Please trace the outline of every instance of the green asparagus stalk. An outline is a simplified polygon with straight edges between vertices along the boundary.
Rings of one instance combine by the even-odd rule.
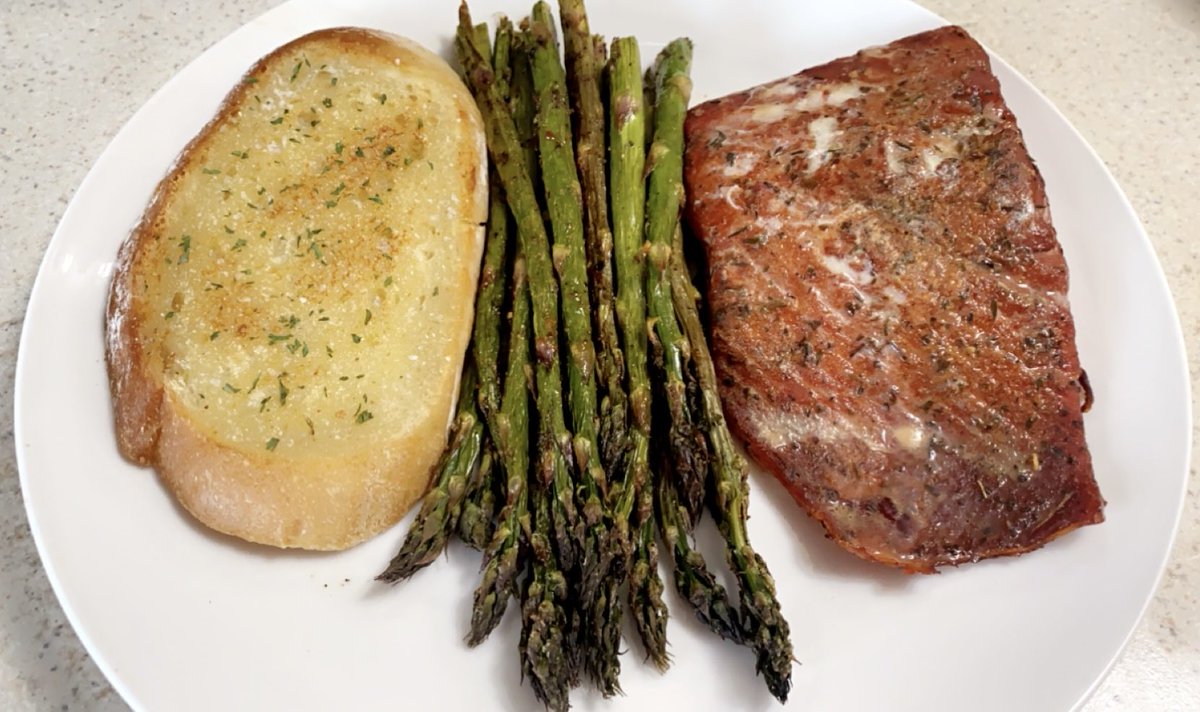
[[[598,688],[606,698],[622,693],[619,681],[621,667],[620,662],[621,625],[623,612],[620,591],[628,576],[632,555],[627,517],[620,532],[611,527],[603,546],[610,555],[605,574],[598,587],[584,621],[583,642],[585,646],[584,667]],[[652,606],[653,600],[648,600],[645,605]]]
[[[492,65],[501,95],[507,99],[511,99],[512,57],[511,52],[514,35],[512,24],[506,16],[501,16],[497,22],[492,59]]]
[[[658,554],[655,540],[652,495],[648,482],[639,498],[639,517],[645,520],[638,526],[628,580],[630,607],[647,659],[660,671],[664,671],[670,666],[670,658],[666,651],[666,629],[668,613],[662,598],[664,586],[658,571]]]
[[[557,285],[554,279],[549,242],[513,116],[496,83],[496,75],[470,39],[471,18],[465,3],[460,6],[460,23],[454,44],[484,119],[488,146],[517,227],[519,250],[525,255],[531,306],[536,399],[539,418],[537,480],[534,494],[535,510],[530,541],[533,564],[524,600],[521,646],[523,675],[529,677],[536,694],[551,710],[566,710],[569,705],[568,690],[577,676],[569,641],[565,638],[567,586],[563,571],[573,569],[582,534],[570,481],[571,436],[565,424],[561,391],[562,380],[558,362]],[[521,105],[520,83],[523,72],[513,71],[515,103]],[[518,42],[514,50],[518,69],[525,60]]]
[[[657,499],[660,527],[664,540],[673,553],[675,587],[679,594],[692,605],[698,619],[723,638],[742,643],[742,630],[737,608],[729,599],[728,594],[708,568],[702,555],[691,547],[688,540],[688,514],[679,501],[675,488],[667,478],[659,478]]]
[[[723,414],[715,371],[695,300],[698,294],[691,282],[683,256],[682,231],[677,226],[671,263],[671,274],[676,311],[691,343],[695,377],[701,394],[702,418],[712,454],[709,485],[712,512],[726,544],[728,562],[739,583],[744,642],[756,652],[756,667],[774,696],[784,703],[790,690],[793,653],[788,624],[781,611],[772,577],[764,561],[751,546],[746,529],[748,514],[748,466],[736,449]]]
[[[525,256],[528,270],[534,340],[536,396],[539,416],[538,463],[536,470],[540,481],[553,488],[553,528],[559,563],[568,571],[575,566],[584,528],[575,506],[570,474],[572,467],[572,436],[564,421],[561,374],[558,357],[558,289],[554,278],[549,243],[511,113],[500,92],[494,71],[471,40],[471,21],[465,2],[460,8],[460,24],[456,39],[457,52],[484,119],[488,147],[505,192],[506,199],[516,222],[520,250]]]
[[[651,393],[648,364],[643,255],[645,132],[640,53],[635,37],[613,39],[609,64],[610,128],[610,173],[614,263],[617,291],[616,313],[624,350],[630,410],[629,445],[625,460],[625,474],[613,516],[613,536],[621,546],[624,568],[628,571],[630,608],[647,656],[661,670],[670,663],[665,648],[666,609],[661,597],[663,587],[658,572],[649,466],[649,441],[651,429]],[[611,631],[605,645],[617,645],[617,631]]]
[[[562,319],[567,347],[568,403],[575,435],[574,446],[578,476],[576,495],[586,528],[577,593],[581,611],[589,611],[607,564],[602,545],[606,540],[602,493],[606,477],[598,454],[595,363],[581,205],[581,188],[576,170],[572,144],[565,71],[561,62],[550,6],[541,0],[533,6],[529,33],[533,40],[532,73],[536,97],[539,150],[546,200],[554,241],[553,250],[554,264],[559,277]]]
[[[600,457],[597,435],[598,418],[595,373],[596,358],[591,325],[591,310],[583,229],[582,195],[574,156],[565,70],[559,58],[559,49],[551,9],[545,1],[538,1],[533,8],[528,31],[532,41],[532,73],[536,95],[538,144],[547,209],[552,229],[554,265],[559,277],[562,321],[566,338],[568,403],[573,425],[577,480],[574,488],[586,530],[578,570],[573,573],[575,605],[570,612],[570,626],[582,667],[598,678],[598,669],[611,666],[602,647],[587,642],[588,631],[596,628],[590,618],[597,613],[597,593],[613,555],[609,552],[604,501],[606,475]]]
[[[468,483],[458,522],[458,535],[465,544],[482,552],[493,537],[497,482],[493,477],[493,468],[497,464],[491,437],[495,430],[494,421],[499,404],[499,324],[505,289],[503,264],[507,245],[507,216],[502,197],[493,180],[489,198],[489,211],[485,234],[485,250],[476,293],[475,312],[471,345],[478,377],[477,396],[480,411],[487,425],[479,467]],[[472,39],[481,54],[492,56],[487,24],[481,23],[473,27]]]
[[[528,528],[529,415],[528,410],[529,316],[530,309],[526,284],[524,258],[518,255],[513,264],[513,288],[512,313],[507,365],[501,411],[497,416],[496,442],[507,473],[506,503],[500,514],[496,532],[485,554],[482,579],[475,592],[471,628],[467,641],[472,647],[483,641],[503,617],[510,596],[519,594],[517,582],[522,551]]]
[[[482,552],[490,542],[494,529],[494,518],[496,507],[496,483],[495,476],[499,469],[493,442],[485,429],[478,464],[468,481],[467,489],[460,508],[457,531],[460,540],[469,547]]]
[[[492,536],[484,549],[481,580],[475,591],[471,627],[466,641],[473,647],[483,641],[503,617],[510,596],[519,594],[516,583],[523,540],[521,521],[527,518],[528,432],[528,402],[526,369],[528,365],[528,326],[529,310],[523,258],[517,258],[512,265],[513,293],[508,356],[501,409],[489,421],[489,429],[505,476],[504,491],[505,501]],[[508,212],[498,180],[493,171],[490,196],[488,241],[484,259],[486,268],[490,261],[501,283],[505,275],[504,251],[508,246]],[[510,53],[513,26],[504,16],[497,25],[493,67],[503,93],[511,76]],[[493,333],[486,334],[499,346],[499,307]],[[483,340],[476,314],[476,341]],[[502,250],[498,259],[493,256],[492,249]]]
[[[559,0],[568,88],[576,116],[575,157],[582,185],[587,263],[597,347],[597,377],[602,395],[599,406],[600,424],[598,434],[601,456],[610,482],[617,480],[627,424],[627,400],[624,385],[624,364],[615,317],[612,257],[612,233],[608,216],[607,183],[605,173],[605,117],[600,85],[604,63],[604,43],[591,35],[583,0]]]
[[[630,423],[623,484],[614,516],[614,528],[627,527],[635,515],[639,488],[649,481],[649,440],[651,428],[651,392],[648,365],[643,253],[645,139],[644,106],[639,82],[640,54],[636,38],[617,38],[613,40],[609,64],[610,132],[610,165],[612,226],[614,243],[614,268],[617,290],[616,312],[625,357],[630,413]]]
[[[519,646],[522,660],[522,678],[530,680],[536,696],[551,712],[564,712],[569,709],[569,691],[574,683],[573,656],[566,634],[569,625],[565,609],[568,593],[567,581],[556,561],[551,543],[552,529],[552,502],[556,496],[551,488],[543,484],[535,484],[530,496],[534,504],[530,538],[531,573],[524,593],[522,611],[522,628]]]
[[[485,247],[476,296],[472,343],[479,380],[478,398],[481,410],[491,429],[494,430],[494,417],[499,408],[500,396],[499,360],[501,311],[506,290],[504,263],[507,247],[507,213],[502,192],[494,186],[490,191]],[[476,44],[482,51],[487,45],[487,25],[476,26]]]
[[[444,549],[451,533],[456,530],[467,483],[477,468],[484,436],[484,428],[479,416],[474,396],[477,380],[474,367],[469,358],[462,375],[455,419],[448,444],[442,455],[429,491],[424,495],[419,510],[408,531],[401,548],[377,579],[389,583],[408,578],[420,569],[431,563]]]
[[[608,214],[608,192],[605,171],[605,112],[601,92],[602,73],[606,61],[605,42],[591,34],[583,0],[560,0],[560,17],[563,31],[568,88],[576,115],[575,156],[583,193],[584,227],[594,331],[597,343],[597,377],[600,389],[598,441],[609,486],[607,502],[616,503],[623,472],[628,423],[623,355],[616,323],[612,259],[613,239]],[[606,560],[605,575],[591,601],[591,609],[587,618],[585,667],[605,697],[619,694],[621,609],[619,590],[627,576],[630,554],[628,513],[617,525],[611,523],[602,545]]]
[[[647,212],[648,267],[646,275],[649,315],[659,347],[664,378],[663,388],[669,415],[668,442],[678,489],[692,524],[703,509],[707,451],[703,435],[698,429],[687,398],[685,374],[690,358],[690,346],[681,331],[674,312],[668,271],[672,239],[684,197],[682,178],[683,123],[690,97],[689,72],[692,48],[689,39],[677,39],[668,44],[656,60],[653,140],[649,152]]]
[[[534,203],[542,210],[543,193],[540,167],[538,161],[535,98],[531,63],[532,41],[527,30],[528,22],[526,18],[521,32],[515,35],[512,62],[512,94],[510,105],[525,167],[529,173]],[[552,512],[556,523],[558,547],[562,552],[558,572],[571,571],[578,557],[574,552],[583,548],[582,522],[569,530],[564,530],[568,511],[574,517],[574,510],[566,510],[566,505],[575,506],[569,478],[560,470],[556,475],[556,491],[564,493],[552,501]],[[564,673],[567,677],[567,684],[572,687],[577,684],[580,667],[576,612],[563,610],[558,614],[568,629],[562,632],[563,644],[562,649]],[[560,601],[555,604],[562,608],[566,603]]]
[[[530,60],[530,40],[527,32],[522,31],[514,34],[510,72],[511,78],[511,95],[509,103],[524,161],[535,195],[535,201],[541,199],[541,175],[537,152],[537,135],[535,119],[535,98]]]

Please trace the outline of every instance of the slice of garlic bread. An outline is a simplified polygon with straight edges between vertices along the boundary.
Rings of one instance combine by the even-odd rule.
[[[153,467],[181,505],[207,526],[244,539],[275,546],[330,550],[350,547],[396,522],[422,493],[441,450],[469,337],[486,213],[486,152],[481,118],[467,89],[444,60],[409,40],[369,30],[338,27],[305,35],[263,58],[227,97],[218,114],[183,152],[117,257],[106,316],[106,352],[119,450],[128,460]]]

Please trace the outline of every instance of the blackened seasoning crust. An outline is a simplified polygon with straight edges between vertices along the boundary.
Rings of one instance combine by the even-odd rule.
[[[838,543],[862,557],[914,571],[1029,551],[1074,528],[1102,521],[1104,503],[1094,479],[1081,418],[1085,395],[1067,298],[1067,268],[1052,225],[1043,185],[981,47],[962,28],[946,26],[695,107],[687,119],[688,223],[705,245],[710,273],[708,293],[716,365],[730,422],[756,461],[777,476]]]

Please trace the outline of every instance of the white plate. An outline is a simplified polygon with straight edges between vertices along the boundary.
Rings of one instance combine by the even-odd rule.
[[[115,449],[101,343],[102,310],[114,255],[174,157],[251,62],[278,45],[322,25],[357,24],[401,32],[448,54],[455,20],[455,4],[392,0],[329,3],[295,0],[248,24],[198,58],[151,99],[111,142],[73,199],[45,256],[29,305],[17,371],[15,421],[21,479],[32,529],[52,584],[82,641],[121,694],[137,709],[540,709],[519,679],[516,617],[511,613],[485,646],[470,652],[463,643],[478,555],[458,546],[414,580],[393,589],[372,582],[402,537],[402,525],[347,553],[321,555],[279,552],[235,543],[196,526],[169,498],[150,473],[123,462]],[[860,562],[828,542],[768,476],[754,476],[752,537],[774,572],[798,657],[792,707],[811,710],[1065,710],[1080,704],[1110,665],[1140,617],[1161,572],[1180,513],[1189,452],[1190,404],[1182,339],[1170,296],[1148,239],[1108,171],[1056,110],[1009,67],[995,62],[1005,93],[1045,177],[1056,224],[1068,259],[1081,356],[1098,398],[1085,423],[1100,486],[1109,503],[1106,524],[1078,531],[1029,556],[974,565],[932,576],[907,576]],[[670,37],[689,34],[696,42],[695,102],[941,24],[938,18],[902,0],[842,3],[592,0],[592,28],[607,35],[637,34],[647,60]],[[579,709],[775,709],[746,652],[701,630],[672,592],[672,669],[661,677],[641,662],[636,644],[623,659],[625,696],[606,703],[590,691],[573,696]],[[476,19],[491,17],[491,2],[473,0]],[[528,11],[523,1],[501,7],[515,17]]]

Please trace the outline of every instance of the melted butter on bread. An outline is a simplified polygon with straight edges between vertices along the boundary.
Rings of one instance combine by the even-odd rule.
[[[311,548],[342,548],[397,520],[424,487],[442,444],[469,333],[485,213],[485,157],[480,118],[465,88],[444,62],[410,42],[372,32],[345,29],[320,31],[287,45],[257,64],[228,98],[220,114],[185,151],[121,255],[109,310],[109,357],[120,436],[123,392],[151,391],[150,404],[123,420],[161,429],[124,440],[122,450],[134,461],[154,463],[167,482],[185,505],[211,526],[258,542]],[[179,461],[158,411],[167,410],[190,431],[187,440],[221,452],[215,463]],[[256,522],[241,532],[237,522],[217,522],[235,497],[268,498],[280,522]],[[258,474],[245,487],[219,471],[243,461]],[[331,509],[356,522],[322,532]],[[133,368],[138,388],[122,388],[121,368]],[[301,482],[284,472],[312,472]]]

